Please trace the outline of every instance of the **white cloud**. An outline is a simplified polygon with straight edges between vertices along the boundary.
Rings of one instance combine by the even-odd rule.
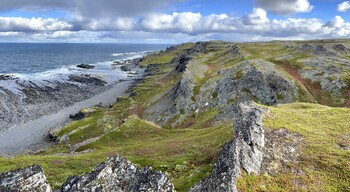
[[[1,0],[0,7],[0,11],[8,11],[21,9],[23,10],[39,12],[37,11],[63,10],[72,13],[72,14],[82,16],[86,18],[92,18],[99,19],[103,18],[121,16],[133,16],[148,13],[155,10],[163,9],[169,5],[180,2],[185,0],[172,0],[168,1],[160,0]]]
[[[194,13],[188,12],[178,13],[176,12],[170,15],[166,14],[151,14],[143,18],[138,22],[138,26],[140,30],[151,31],[171,32],[175,33],[179,32],[184,33],[195,34],[209,32],[223,31],[234,30],[235,26],[231,24],[233,19],[229,17],[225,14],[215,15],[217,14],[212,14],[207,16],[203,16],[199,13]]]
[[[243,18],[243,20],[244,24],[251,25],[258,25],[265,24],[269,23],[269,20],[267,16],[267,12],[263,9],[259,8],[254,8],[252,12],[252,13],[244,15]]]
[[[339,4],[338,3],[337,10],[340,12],[346,12],[350,10],[350,2],[348,1],[344,1],[346,2],[343,2]]]
[[[309,12],[313,10],[313,7],[308,0],[256,0],[256,2],[257,6],[269,11],[279,14],[284,15],[289,15],[297,13],[302,13]]]
[[[40,18],[33,18],[11,17],[0,17],[0,31],[5,31],[3,32],[10,31],[51,31],[64,30],[68,30],[73,26],[67,22],[59,20],[60,19],[50,18],[46,19]]]
[[[350,36],[350,23],[346,22],[345,22],[343,18],[339,16],[336,16],[334,19],[325,24],[323,30],[324,28],[324,33],[331,34],[336,37],[346,37]]]
[[[327,23],[326,25],[327,27],[336,28],[341,28],[344,24],[345,22],[343,18],[339,16],[335,16],[335,18]]]
[[[77,23],[78,21],[80,27],[85,30],[96,31],[120,31],[133,30],[135,27],[135,22],[136,22],[133,18],[123,17],[118,17],[120,18],[115,18],[97,19],[87,20],[83,19],[81,20],[77,20]]]
[[[225,14],[212,14],[204,16],[199,13],[185,12],[180,13],[176,12],[169,14],[149,14],[143,17],[137,19],[130,17],[123,17],[103,19],[92,19],[88,20],[83,17],[71,20],[32,18],[0,17],[0,36],[2,41],[6,36],[11,37],[19,36],[21,40],[25,38],[30,40],[43,41],[59,40],[74,41],[112,41],[125,42],[126,39],[130,42],[146,42],[160,41],[164,38],[170,38],[171,42],[175,41],[179,42],[220,38],[232,39],[236,41],[251,40],[294,39],[326,38],[345,37],[350,37],[350,23],[346,21],[341,17],[337,16],[329,22],[324,22],[316,18],[306,19],[301,18],[269,19],[265,10],[256,7],[252,12],[241,17],[231,17]]]

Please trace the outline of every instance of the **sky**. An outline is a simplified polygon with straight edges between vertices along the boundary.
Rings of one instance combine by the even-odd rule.
[[[100,43],[175,43],[218,40],[241,42],[279,40],[296,40],[334,38],[350,38],[350,1],[337,0],[210,0],[83,0],[0,0],[0,42],[36,42],[41,43],[45,42]]]

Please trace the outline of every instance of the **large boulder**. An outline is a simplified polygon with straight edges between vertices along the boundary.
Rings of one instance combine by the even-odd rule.
[[[52,190],[46,179],[46,178],[43,173],[43,171],[41,167],[37,165],[32,165],[34,166],[26,167],[28,168],[19,169],[0,174],[0,191],[9,192],[44,192],[51,192]]]
[[[173,185],[165,174],[160,171],[153,171],[151,168],[147,167],[140,169],[135,166],[128,160],[118,156],[116,156],[109,159],[105,162],[96,167],[91,173],[86,173],[80,176],[72,176],[68,178],[59,191],[61,192],[84,191],[91,191],[95,192],[100,191],[115,191],[119,192],[128,191],[137,191],[162,192],[175,191]]]

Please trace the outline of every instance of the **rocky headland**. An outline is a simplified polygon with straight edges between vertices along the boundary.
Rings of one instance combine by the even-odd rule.
[[[70,117],[75,121],[50,132],[50,137],[55,145],[37,154],[0,159],[4,166],[0,170],[4,172],[1,176],[2,186],[13,187],[17,179],[11,170],[15,167],[19,168],[36,164],[43,165],[45,174],[39,171],[38,180],[29,179],[34,184],[21,184],[17,187],[42,185],[45,190],[49,188],[60,191],[240,191],[347,191],[349,187],[350,105],[350,40],[321,40],[319,41],[285,41],[250,43],[235,43],[218,41],[191,43],[172,46],[161,52],[148,55],[137,62],[144,71],[144,76],[131,85],[127,95],[118,97],[115,103],[106,108],[97,106],[83,109]],[[132,74],[138,71],[125,64],[134,64],[134,61],[119,61],[112,65]],[[76,83],[85,82],[99,87],[102,83],[95,79],[83,80],[89,76],[80,76]],[[17,170],[23,175],[29,168]]]
[[[94,105],[109,105],[115,102],[115,99],[125,93],[135,80],[139,79],[143,74],[143,70],[135,62],[127,66],[131,69],[135,69],[136,73],[123,72],[126,74],[120,77],[119,76],[117,81],[108,81],[104,76],[93,73],[91,74],[87,71],[77,73],[73,73],[67,76],[57,77],[50,79],[36,80],[22,79],[7,75],[2,75],[0,80],[1,84],[0,89],[0,133],[0,138],[7,137],[1,141],[0,153],[5,153],[20,152],[16,149],[9,149],[10,143],[9,137],[15,138],[25,134],[18,128],[23,130],[32,129],[31,133],[27,131],[28,137],[33,137],[33,141],[39,146],[37,139],[39,133],[43,143],[45,138],[41,135],[46,135],[49,129],[61,126],[69,120],[69,116],[74,114],[84,107],[90,107]],[[82,64],[76,67],[87,69],[93,69],[94,65]],[[33,123],[45,130],[37,133],[38,129],[31,128]],[[37,122],[44,121],[47,116],[53,117],[48,119],[46,123]],[[56,114],[57,123],[49,119],[53,119]],[[113,69],[117,71],[126,64]],[[117,95],[109,93],[112,89]],[[35,145],[31,142],[28,142],[28,145]],[[89,102],[82,102],[89,99]],[[61,117],[65,114],[65,118]]]

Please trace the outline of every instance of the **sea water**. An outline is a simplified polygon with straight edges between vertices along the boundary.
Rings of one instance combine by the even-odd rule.
[[[58,76],[71,73],[81,70],[83,70],[76,67],[77,64],[87,64],[94,65],[96,69],[89,71],[92,73],[107,73],[111,71],[111,64],[116,60],[126,60],[141,57],[151,52],[163,49],[170,45],[158,44],[89,44],[67,43],[46,43],[42,44],[32,43],[0,43],[0,74],[7,74],[18,78],[27,79],[35,79],[39,78],[46,79],[54,76]]]

